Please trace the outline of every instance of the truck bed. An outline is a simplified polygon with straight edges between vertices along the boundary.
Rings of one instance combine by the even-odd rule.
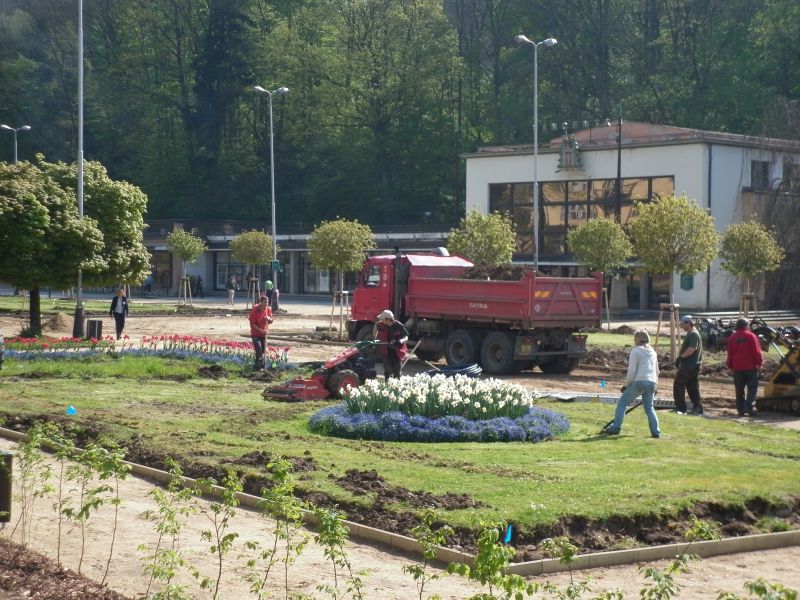
[[[479,323],[503,323],[522,330],[540,327],[558,327],[577,328],[598,326],[601,318],[602,286],[602,276],[584,278],[538,277],[527,271],[520,281],[504,281],[446,278],[410,277],[405,301],[406,311],[409,316],[420,318],[444,318]]]

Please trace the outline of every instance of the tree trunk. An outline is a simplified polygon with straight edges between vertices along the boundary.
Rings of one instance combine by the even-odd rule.
[[[36,287],[29,290],[30,325],[31,334],[38,337],[42,335],[40,296],[40,287]]]

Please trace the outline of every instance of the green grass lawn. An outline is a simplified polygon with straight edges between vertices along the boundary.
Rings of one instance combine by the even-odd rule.
[[[0,413],[25,417],[46,416],[97,430],[124,444],[135,438],[157,451],[176,457],[180,462],[231,466],[243,455],[258,451],[293,457],[312,457],[316,469],[302,473],[298,486],[325,493],[342,502],[369,504],[370,496],[354,496],[334,481],[349,469],[376,470],[391,485],[438,494],[466,493],[485,506],[440,514],[453,525],[473,525],[479,520],[507,520],[526,528],[574,515],[603,519],[615,515],[669,514],[698,502],[740,503],[756,496],[779,502],[800,494],[800,433],[771,427],[659,413],[664,438],[651,440],[642,410],[631,412],[619,437],[603,437],[596,433],[612,416],[613,406],[590,403],[542,402],[545,407],[567,413],[573,429],[562,438],[538,444],[508,443],[400,443],[356,441],[319,436],[308,431],[307,420],[314,411],[330,403],[283,403],[266,401],[259,395],[264,386],[234,375],[219,381],[194,377],[199,364],[152,359],[126,366],[127,359],[98,362],[68,363],[9,361],[0,373]],[[77,416],[65,417],[68,404],[77,408]],[[178,374],[183,381],[163,379]]]

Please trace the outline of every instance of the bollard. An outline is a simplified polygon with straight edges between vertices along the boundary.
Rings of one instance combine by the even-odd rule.
[[[7,523],[11,521],[12,498],[12,490],[13,454],[4,450],[0,450],[0,523]]]
[[[87,322],[87,339],[102,339],[102,320],[96,319],[88,319]]]

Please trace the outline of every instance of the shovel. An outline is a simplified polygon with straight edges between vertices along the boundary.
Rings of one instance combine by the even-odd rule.
[[[635,409],[642,405],[641,400],[637,400],[630,406],[626,409],[625,414],[626,415]],[[601,428],[601,433],[607,430],[613,423],[615,419],[612,419]]]

